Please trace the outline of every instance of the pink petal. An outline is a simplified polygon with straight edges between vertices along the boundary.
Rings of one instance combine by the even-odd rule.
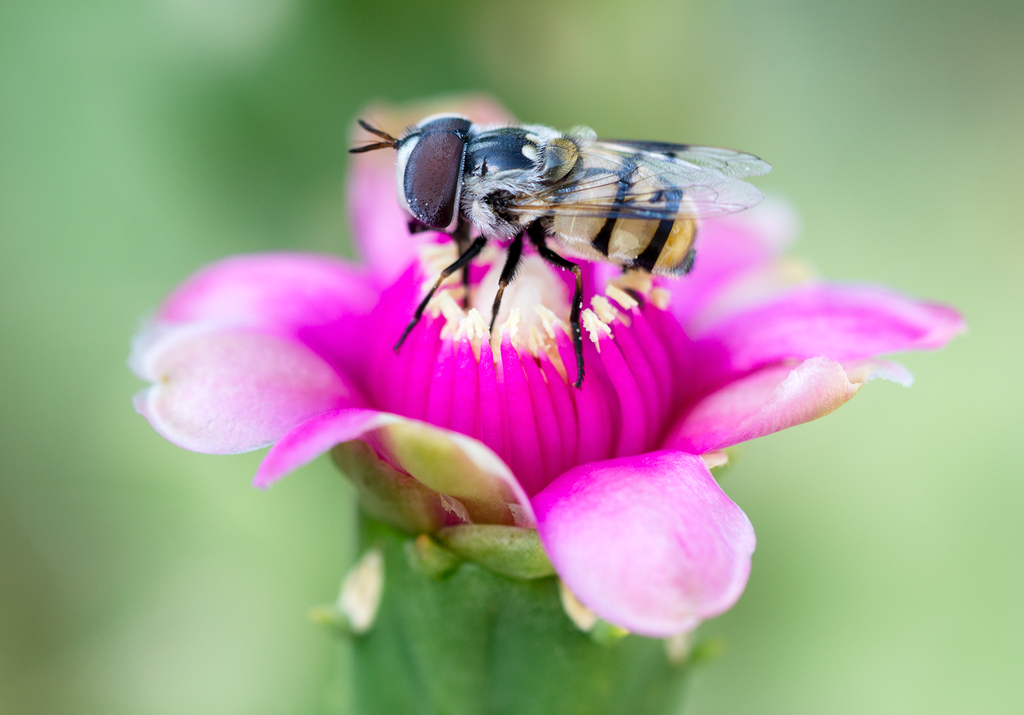
[[[504,330],[500,348],[504,382],[506,407],[510,429],[510,448],[509,452],[511,465],[527,492],[533,494],[544,485],[544,466],[541,456],[541,448],[530,389],[520,357],[510,338],[509,331]],[[526,360],[532,359],[527,355]]]
[[[395,164],[396,158],[394,150],[382,150],[353,156],[347,188],[347,202],[352,224],[352,230],[360,256],[377,276],[389,283],[399,276],[416,257],[415,248],[424,240],[424,236],[411,234],[408,227],[410,218],[398,201]]]
[[[723,493],[700,457],[682,452],[656,452],[580,466],[566,472],[533,498],[540,538],[560,577],[581,602],[606,621],[643,635],[663,637],[694,629],[700,621],[722,613],[734,604],[745,588],[755,543],[754,531],[745,514]]]
[[[377,302],[380,292],[365,271],[335,258],[302,254],[273,253],[231,257],[208,266],[191,277],[169,297],[156,316],[157,322],[177,323],[205,321],[241,326],[276,328],[288,328],[329,324],[346,315],[368,312]]]
[[[815,357],[796,366],[778,365],[765,368],[731,383],[710,394],[690,408],[670,431],[663,447],[701,454],[759,437],[818,418],[830,413],[853,397],[865,382],[878,377],[909,384],[909,373],[901,366],[879,361],[867,361],[851,365],[848,373],[840,363],[823,357]]]
[[[136,342],[131,362],[139,377],[155,383],[135,396],[136,409],[169,441],[192,451],[223,454],[245,452],[269,445],[307,418],[331,408],[361,404],[361,399],[337,372],[301,343],[264,334],[240,330],[204,330],[202,325],[157,329],[142,335]]]
[[[769,199],[752,209],[729,217],[704,221],[699,226],[695,245],[696,255],[693,270],[684,277],[658,281],[662,286],[671,292],[672,298],[668,308],[684,326],[690,326],[695,321],[728,290],[747,276],[770,267],[786,245],[790,243],[796,231],[796,218],[791,208],[783,202]]]
[[[962,318],[953,308],[914,300],[882,288],[863,286],[833,286],[816,284],[796,289],[767,304],[743,312],[714,325],[698,339],[725,356],[726,367],[733,372],[744,372],[784,360],[823,356],[842,362],[902,351],[935,349],[943,346],[966,327]]]
[[[391,466],[437,492],[459,500],[473,522],[533,525],[533,514],[527,496],[507,465],[485,445],[470,437],[395,415],[371,410],[341,409],[317,415],[297,427],[280,439],[265,457],[254,479],[254,486],[265,487],[341,443],[357,439],[365,441]]]

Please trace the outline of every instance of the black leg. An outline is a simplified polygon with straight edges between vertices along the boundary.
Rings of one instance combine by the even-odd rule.
[[[461,256],[471,244],[470,239],[470,223],[460,216],[459,220],[454,230],[451,235]],[[462,271],[462,281],[464,290],[463,294],[462,303],[463,310],[469,307],[470,285],[469,265],[467,262]]]
[[[437,280],[418,306],[411,320],[394,348],[397,351],[415,326],[419,321],[429,302],[445,279],[468,264],[471,260],[479,254],[486,242],[486,237],[480,236],[461,254],[457,260],[442,271]]]
[[[470,223],[460,216],[455,228],[449,236],[455,241],[460,256],[470,247]],[[408,222],[408,230],[411,235],[436,230],[411,218]],[[463,308],[468,308],[470,282],[468,265],[462,273],[464,290],[463,301]]]
[[[497,292],[494,301],[492,309],[492,317],[490,323],[490,331],[493,332],[494,326],[501,304],[504,290],[512,281],[518,268],[521,256],[522,248],[522,234],[519,234],[510,245],[508,249],[506,261],[499,279]]]
[[[527,228],[527,234],[542,258],[557,267],[574,272],[576,284],[571,306],[570,321],[574,344],[577,367],[577,377],[574,387],[581,389],[584,376],[584,371],[581,324],[580,317],[583,305],[582,274],[580,266],[562,257],[547,246],[546,241],[546,232],[539,222],[535,222]]]

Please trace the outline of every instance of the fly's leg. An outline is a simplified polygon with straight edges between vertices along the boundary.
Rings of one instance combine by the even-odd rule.
[[[528,236],[542,258],[553,265],[564,270],[569,270],[574,273],[576,284],[571,306],[570,321],[575,352],[577,372],[577,377],[574,387],[581,389],[584,376],[583,349],[580,317],[583,305],[582,274],[580,266],[564,258],[548,247],[546,243],[546,231],[539,222],[534,222],[527,229]]]
[[[468,249],[471,244],[470,239],[470,223],[460,217],[457,224],[451,235],[456,244],[460,256]],[[470,285],[469,262],[463,267],[462,274],[462,283],[464,288],[462,302],[463,309],[468,309],[470,296]]]
[[[470,223],[460,216],[455,228],[449,236],[455,241],[459,256],[463,255],[470,246]],[[462,275],[464,291],[463,296],[463,309],[468,308],[468,304],[470,292],[469,269],[468,265],[464,267]],[[436,230],[413,219],[408,221],[408,230],[411,235]]]
[[[494,325],[499,312],[502,299],[505,288],[514,280],[515,274],[518,268],[520,261],[522,249],[522,241],[523,235],[519,234],[509,246],[506,260],[499,279],[497,292],[493,303],[492,312],[492,317],[490,323],[490,330],[493,334]]]
[[[394,347],[397,352],[409,334],[419,321],[429,302],[445,279],[468,264],[474,258],[478,255],[486,243],[486,238],[481,236],[474,240],[469,246],[459,257],[456,261],[443,270],[434,284],[418,306],[412,318],[405,329],[401,337]]]

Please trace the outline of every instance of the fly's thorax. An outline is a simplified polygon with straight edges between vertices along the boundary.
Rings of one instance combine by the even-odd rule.
[[[512,215],[507,209],[518,197],[535,189],[538,185],[538,146],[524,127],[498,127],[483,131],[472,137],[467,148],[462,205],[463,211],[472,223],[488,238],[500,240],[510,239],[522,231],[524,225],[520,217]]]
[[[540,125],[485,127],[474,132],[467,149],[462,205],[464,213],[487,237],[508,240],[546,212],[509,212],[506,208],[561,180],[570,173],[578,160],[581,149],[576,140],[551,128]]]

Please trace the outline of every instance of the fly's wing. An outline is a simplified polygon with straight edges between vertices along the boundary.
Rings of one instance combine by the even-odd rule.
[[[769,173],[771,166],[754,155],[721,148],[649,142],[598,141],[584,148],[572,171],[561,180],[531,193],[522,195],[507,208],[511,213],[522,215],[559,215],[586,218],[614,218],[649,220],[710,218],[740,211],[757,204],[762,198],[760,190],[741,179]]]
[[[724,176],[737,179],[756,177],[769,173],[772,168],[770,164],[751,154],[717,147],[656,142],[620,140],[604,140],[597,142],[599,151],[610,151],[618,153],[637,153],[675,159],[708,169],[716,170]]]
[[[569,253],[593,260],[606,260],[660,274],[675,274],[688,270],[696,219],[716,217],[749,208],[762,200],[761,192],[742,178],[765,174],[772,168],[767,163],[750,154],[720,148],[660,143],[598,140],[583,146],[575,165],[563,179],[517,197],[505,209],[525,220],[550,216],[552,230]]]

